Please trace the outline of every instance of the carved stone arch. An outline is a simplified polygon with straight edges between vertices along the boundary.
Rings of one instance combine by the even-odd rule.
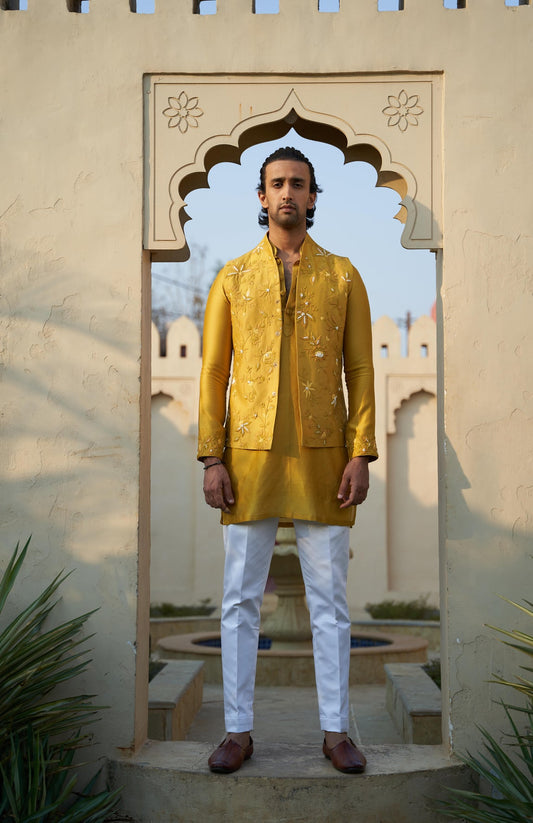
[[[395,76],[362,78],[198,78],[167,76],[147,78],[148,137],[145,246],[153,251],[155,259],[187,260],[189,254],[183,228],[189,218],[185,210],[185,198],[194,189],[208,187],[208,173],[219,162],[239,163],[242,153],[253,145],[283,137],[292,127],[303,137],[330,144],[342,151],[346,162],[361,161],[371,164],[377,172],[376,185],[391,188],[401,196],[400,209],[395,217],[405,224],[401,244],[414,248],[435,248],[440,246],[440,147],[437,142],[439,109],[436,103],[439,76]],[[415,128],[397,130],[395,118],[387,117],[390,101],[403,98],[424,103],[416,107]]]
[[[416,180],[410,170],[402,164],[393,160],[388,146],[377,135],[357,134],[345,120],[330,114],[308,110],[303,105],[295,91],[293,88],[280,108],[249,117],[237,123],[229,134],[214,136],[199,144],[194,162],[176,170],[170,181],[169,189],[171,198],[170,219],[177,241],[182,243],[188,253],[183,227],[189,218],[185,210],[185,198],[195,189],[208,187],[208,173],[215,165],[222,162],[239,163],[243,152],[256,144],[280,138],[293,129],[302,137],[332,145],[342,151],[346,162],[363,161],[373,166],[377,173],[376,187],[390,187],[402,197],[401,207],[395,218],[405,224],[407,236],[414,223],[416,216]]]

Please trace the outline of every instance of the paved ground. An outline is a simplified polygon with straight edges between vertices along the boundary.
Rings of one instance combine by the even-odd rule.
[[[255,694],[255,726],[253,735],[256,748],[262,744],[281,743],[314,744],[321,747],[322,739],[318,718],[316,691],[314,687],[257,687]],[[350,704],[351,716],[350,735],[354,741],[363,745],[392,744],[402,743],[400,737],[390,718],[385,706],[385,685],[361,685],[350,688]],[[203,704],[192,725],[187,740],[217,744],[224,736],[222,686],[205,684],[203,694]]]

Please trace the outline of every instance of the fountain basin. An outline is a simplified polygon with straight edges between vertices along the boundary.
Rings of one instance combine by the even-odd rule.
[[[375,632],[352,632],[352,644],[354,639],[360,643],[351,649],[350,676],[350,685],[386,683],[384,664],[400,662],[426,662],[428,641],[424,638],[398,634]],[[299,648],[293,644],[293,648],[258,648],[256,686],[315,686],[313,653],[311,648]],[[214,642],[220,639],[220,632],[199,632],[165,637],[158,641],[157,654],[164,659],[204,660],[204,683],[222,683],[221,650]]]

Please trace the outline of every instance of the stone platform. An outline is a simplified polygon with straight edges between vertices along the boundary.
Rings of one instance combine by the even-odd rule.
[[[386,709],[386,688],[382,685],[359,685],[350,688],[350,735],[368,757],[368,771],[363,775],[342,775],[322,756],[316,690],[309,687],[257,687],[255,700],[254,755],[235,775],[213,775],[207,769],[207,757],[224,736],[222,688],[218,685],[206,684],[203,691],[203,703],[190,728],[188,740],[169,742],[152,741],[146,744],[136,756],[113,759],[109,767],[113,785],[124,787],[121,809],[137,823],[197,823],[209,820],[224,823],[236,820],[263,823],[331,823],[341,820],[371,823],[437,823],[443,819],[432,808],[430,798],[445,797],[444,785],[471,788],[469,773],[456,761],[450,760],[442,746],[404,745]]]
[[[443,786],[471,787],[469,775],[463,767],[449,760],[440,747],[405,745],[364,747],[370,764],[365,775],[345,775],[335,771],[317,747],[308,744],[264,743],[240,771],[232,775],[214,775],[208,771],[207,760],[212,744],[185,741],[165,743],[148,742],[135,757],[114,760],[109,766],[112,786],[122,786],[124,802],[120,808],[138,823],[197,823],[210,820],[219,823],[232,823],[236,820],[263,823],[336,823],[340,820],[356,820],[362,823],[437,823],[443,819],[431,807],[430,798],[444,797]]]

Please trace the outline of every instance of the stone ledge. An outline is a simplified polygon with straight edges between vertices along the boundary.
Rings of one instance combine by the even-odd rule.
[[[166,665],[153,679],[149,685],[148,735],[151,740],[184,740],[190,727],[202,704],[203,696],[203,662],[184,660],[161,660]]]
[[[218,609],[213,615],[180,617],[150,618],[150,649],[154,651],[160,639],[167,636],[183,634],[194,632],[218,631],[220,627],[220,615]]]
[[[375,630],[390,633],[408,634],[412,636],[424,637],[428,642],[428,653],[434,654],[440,651],[441,630],[440,621],[396,619],[387,619],[371,618],[367,619],[359,618],[352,621],[352,628],[356,630],[375,631]]]
[[[427,639],[405,635],[375,632],[353,632],[361,638],[385,641],[386,645],[352,648],[350,654],[350,685],[386,683],[384,663],[401,661],[424,663],[427,659]],[[307,648],[258,650],[256,686],[315,686],[313,650]],[[206,683],[222,683],[221,648],[198,645],[199,641],[219,638],[219,633],[207,632],[172,636],[160,639],[156,652],[166,659],[183,660],[203,659],[205,664],[204,677]]]
[[[442,740],[441,719],[441,691],[418,663],[391,663],[384,666],[387,680],[386,693],[386,706],[405,743],[432,745],[440,744]]]

